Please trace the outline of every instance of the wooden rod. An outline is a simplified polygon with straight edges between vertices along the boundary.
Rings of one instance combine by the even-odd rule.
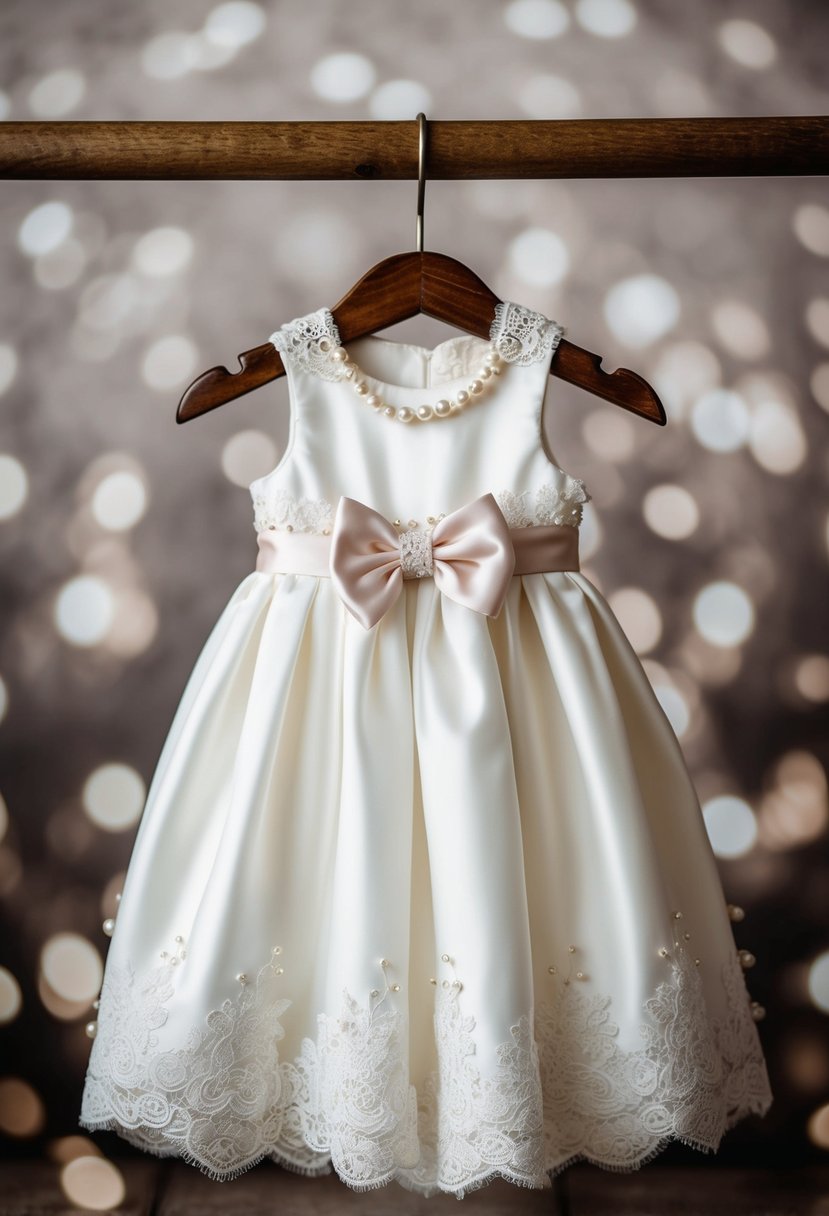
[[[417,179],[418,123],[414,121],[191,122],[187,121],[9,121],[0,123],[0,177],[12,179],[269,179],[292,180]],[[427,179],[497,179],[792,176],[829,174],[829,117],[820,114],[789,117],[454,121],[427,122]]]

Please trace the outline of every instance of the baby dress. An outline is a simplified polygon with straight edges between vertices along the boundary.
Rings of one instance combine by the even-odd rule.
[[[429,348],[368,335],[343,347],[327,307],[285,323],[270,338],[285,363],[290,409],[289,443],[277,467],[251,484],[258,559],[223,608],[189,677],[150,785],[109,943],[79,1126],[111,1130],[150,1154],[179,1156],[216,1180],[231,1179],[266,1157],[299,1174],[331,1174],[359,1192],[394,1181],[423,1195],[464,1194],[499,1176],[521,1186],[550,1187],[553,1175],[580,1158],[609,1170],[634,1171],[673,1139],[711,1153],[738,1119],[766,1112],[773,1101],[756,1022],[763,1009],[750,999],[732,927],[742,910],[727,905],[697,799],[677,738],[622,627],[603,596],[579,569],[578,542],[586,484],[551,461],[542,437],[542,412],[561,325],[520,304],[498,302],[488,341],[465,332]]]

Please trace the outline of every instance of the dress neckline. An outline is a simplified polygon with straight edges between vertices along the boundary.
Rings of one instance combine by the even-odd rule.
[[[422,398],[431,404],[445,396],[450,396],[477,376],[474,369],[436,385],[411,386],[385,380],[369,372],[356,357],[361,376],[372,388],[381,389],[385,400],[385,390],[404,399]],[[347,345],[345,349],[362,344],[378,345],[416,351],[425,356],[430,366],[440,349],[450,346],[480,344],[482,361],[490,347],[490,341],[473,334],[454,335],[430,347],[415,343],[392,340],[375,334],[368,334]],[[501,366],[501,379],[506,373],[506,361]],[[494,384],[492,388],[496,391],[500,384]],[[343,384],[350,385],[350,381],[344,379]]]

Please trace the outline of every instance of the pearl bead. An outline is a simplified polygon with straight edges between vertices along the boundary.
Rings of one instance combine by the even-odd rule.
[[[389,964],[389,960],[385,958],[381,958],[380,963],[381,967],[387,967]]]
[[[752,1001],[750,1007],[753,1020],[758,1021],[762,1020],[766,1014],[766,1009],[758,1001]]]
[[[122,897],[122,893],[118,892],[115,896],[115,898],[116,902],[120,902],[120,901]]]
[[[275,946],[273,949],[272,953],[276,954],[280,954],[282,949],[281,946]]]
[[[394,418],[396,415],[396,409],[392,406],[387,406],[381,411],[385,416],[389,418]]]
[[[371,392],[366,398],[366,403],[375,408],[379,408],[383,404],[381,396]]]
[[[430,419],[432,417],[433,411],[431,406],[427,404],[422,404],[417,410],[417,414],[418,418],[425,421]]]
[[[568,945],[568,952],[572,953],[575,952],[576,947],[573,945]]]
[[[399,983],[396,983],[392,985],[392,990],[395,991],[399,991],[400,987]]]
[[[492,365],[492,372],[493,376],[499,376],[502,370],[500,366]]]
[[[667,957],[669,952],[668,952],[667,948],[663,947],[659,948],[659,953],[661,957]]]
[[[682,915],[681,911],[674,911],[673,915],[675,919],[679,919],[683,916]]]
[[[699,958],[695,958],[694,961],[695,965],[699,966],[701,961]]]
[[[97,1030],[97,1021],[92,1021],[86,1024],[85,1031],[88,1037],[93,1038],[95,1037]]]
[[[408,527],[411,529],[417,527],[417,525],[418,521],[414,519],[409,519],[408,523]]]
[[[468,391],[461,389],[456,394],[455,400],[460,407],[464,405],[470,400],[470,395]]]
[[[369,391],[367,383],[363,380],[358,380],[353,386],[355,393],[361,396],[365,396]]]
[[[501,357],[497,350],[491,349],[485,357],[485,362],[490,365],[497,364],[500,360]]]
[[[434,408],[434,413],[440,417],[446,417],[451,411],[451,403],[446,399],[441,399],[436,404]]]
[[[583,972],[579,970],[576,974],[577,979],[581,979],[585,978]]]
[[[290,532],[294,531],[293,530],[293,525],[291,524],[287,524],[286,526],[286,530]]]
[[[449,987],[449,981],[445,979],[442,981],[442,985],[445,989]]]
[[[236,977],[239,982],[243,984],[247,983],[247,977],[245,973],[238,973]]]
[[[441,955],[441,957],[442,961],[446,962],[450,962],[450,957],[445,953]]]
[[[491,377],[492,371],[490,367],[485,365],[478,369],[477,373],[477,377],[482,380],[485,380]]]
[[[484,385],[481,379],[475,379],[470,382],[469,388],[470,392],[475,395],[479,394],[483,391]]]
[[[338,346],[331,352],[331,358],[338,362],[344,362],[347,358],[347,353],[344,347]]]
[[[746,969],[753,967],[756,962],[756,958],[751,952],[746,949],[741,949],[738,953],[740,963],[743,968]]]
[[[409,422],[414,418],[415,414],[413,410],[409,407],[402,407],[397,410],[397,419],[403,422]]]
[[[95,1009],[99,1009],[100,1005],[100,999],[96,999],[92,1004]]]
[[[111,936],[114,930],[115,922],[113,918],[107,918],[103,923],[102,927],[103,931],[106,935]]]
[[[280,966],[281,967],[279,967],[275,969],[275,974],[283,974],[284,972],[284,968]]]
[[[744,909],[738,905],[728,904],[727,907],[728,914],[730,919],[735,922],[739,922],[743,920],[745,915]]]
[[[375,988],[371,990],[370,995],[373,997],[377,997],[379,994],[378,990]]]
[[[548,968],[549,973],[551,974],[555,974],[557,969],[554,965],[550,965]]]
[[[452,986],[455,987],[459,992],[463,987],[462,982],[458,980],[454,980]]]
[[[689,940],[691,936],[689,932],[685,932],[683,935],[684,940]]]

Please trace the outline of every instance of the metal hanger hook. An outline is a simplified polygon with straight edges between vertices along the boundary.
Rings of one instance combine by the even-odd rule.
[[[426,115],[421,111],[417,116],[419,131],[418,170],[417,217],[416,230],[416,248],[418,252],[423,252],[424,212],[425,181],[426,137]]]

